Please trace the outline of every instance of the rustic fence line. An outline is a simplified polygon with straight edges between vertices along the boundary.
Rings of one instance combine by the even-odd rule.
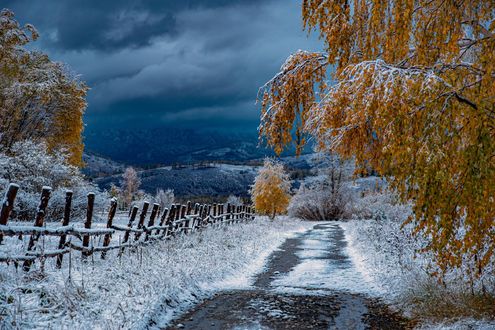
[[[19,186],[15,184],[10,184],[1,205],[0,218],[0,244],[4,237],[30,235],[27,251],[20,255],[0,255],[0,262],[13,263],[17,266],[22,261],[23,270],[28,271],[36,260],[56,258],[56,268],[61,268],[63,261],[63,256],[73,250],[80,251],[83,259],[98,252],[102,253],[100,258],[105,259],[108,251],[119,249],[119,255],[127,248],[146,245],[158,240],[170,239],[182,234],[186,234],[209,227],[219,227],[224,224],[231,224],[254,219],[254,209],[246,205],[238,206],[227,204],[193,204],[189,201],[186,205],[176,204],[161,211],[158,204],[153,204],[148,219],[149,202],[144,202],[136,224],[139,209],[136,205],[131,209],[127,226],[112,223],[116,214],[117,204],[115,199],[111,199],[107,219],[106,228],[92,228],[95,196],[92,192],[87,195],[87,210],[84,228],[70,223],[70,219],[73,191],[66,191],[64,215],[60,226],[52,228],[44,227],[46,210],[48,206],[51,193],[51,187],[43,187],[39,204],[33,226],[21,225],[8,225],[8,221],[12,211]],[[60,236],[59,242],[56,249],[52,250],[38,249],[38,241],[45,236]],[[102,246],[91,245],[91,237],[100,237],[104,236]],[[112,236],[119,232],[123,233],[123,240],[112,244]]]

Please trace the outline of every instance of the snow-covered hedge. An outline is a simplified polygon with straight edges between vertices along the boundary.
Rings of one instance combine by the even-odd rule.
[[[96,193],[95,210],[99,210],[109,201],[106,194],[101,192],[96,186],[86,181],[78,168],[67,163],[67,155],[63,152],[48,153],[46,144],[27,140],[15,143],[8,154],[0,152],[0,193],[2,197],[9,183],[15,183],[20,186],[12,216],[13,220],[30,221],[34,219],[37,207],[39,204],[41,191],[43,186],[49,186],[53,189],[46,216],[46,221],[58,221],[62,218],[65,202],[65,193],[67,189],[73,190],[72,213],[74,218],[82,217],[86,213],[87,193],[92,192]]]

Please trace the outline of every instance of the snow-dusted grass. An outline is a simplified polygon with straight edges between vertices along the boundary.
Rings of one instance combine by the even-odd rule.
[[[342,224],[348,241],[348,253],[361,274],[369,281],[373,282],[385,300],[395,305],[410,315],[421,320],[423,328],[444,329],[462,329],[495,328],[495,311],[495,273],[493,268],[488,268],[481,279],[474,280],[467,277],[465,270],[459,269],[446,274],[443,284],[429,274],[435,269],[431,261],[431,255],[414,253],[428,243],[423,239],[412,235],[412,225],[401,226],[411,213],[411,206],[398,204],[393,194],[370,194],[356,201],[354,207],[355,219]]]
[[[305,230],[313,225],[281,217],[273,222],[260,217],[253,222],[213,228],[167,241],[127,251],[119,258],[114,250],[102,261],[98,254],[86,261],[81,260],[78,252],[66,257],[62,270],[55,269],[53,260],[45,264],[45,272],[36,271],[26,274],[12,266],[0,265],[0,315],[3,328],[63,328],[78,329],[101,328],[141,328],[147,326],[158,327],[166,325],[171,319],[195,303],[220,289],[249,287],[252,276],[261,270],[268,255],[283,242],[286,237]]]

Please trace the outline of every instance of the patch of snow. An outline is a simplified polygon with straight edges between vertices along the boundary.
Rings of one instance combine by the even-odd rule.
[[[296,252],[301,261],[287,274],[275,279],[272,284],[276,291],[284,292],[312,294],[322,294],[329,290],[347,291],[355,293],[363,293],[371,295],[377,295],[375,288],[370,282],[365,279],[348,254],[345,246],[341,249],[336,247],[336,240],[330,237],[334,232],[339,230],[340,223],[334,222],[319,226],[323,229],[313,229],[306,234],[300,246],[302,250]],[[338,254],[331,257],[328,255],[332,253]]]

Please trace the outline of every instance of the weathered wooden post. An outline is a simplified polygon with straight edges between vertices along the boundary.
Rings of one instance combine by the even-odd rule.
[[[154,225],[155,219],[157,215],[159,207],[159,204],[154,203],[153,206],[150,217],[147,227],[151,227]],[[145,237],[145,241],[148,241],[149,239],[150,231],[147,231]]]
[[[132,227],[134,222],[137,215],[138,210],[139,210],[137,206],[133,206],[132,211],[131,209],[129,221],[127,226],[130,230]],[[124,236],[123,243],[126,243],[129,239],[130,232],[129,230],[125,232]]]
[[[6,192],[4,199],[2,203],[0,214],[0,225],[6,225],[14,206],[14,202],[19,188],[18,184],[10,183]],[[3,235],[4,234],[0,233],[0,245],[3,240]]]
[[[212,213],[212,206],[213,205],[209,204],[207,206],[206,216],[207,220],[206,223],[211,223],[211,219],[210,216]]]
[[[87,198],[87,207],[86,220],[84,226],[86,229],[90,229],[92,224],[93,213],[94,209],[95,194],[93,193],[88,193]],[[83,247],[85,248],[89,248],[90,236],[91,235],[87,234],[83,236]],[[82,257],[85,258],[91,254],[88,251],[84,250],[82,252]]]
[[[52,187],[44,186],[42,189],[41,197],[36,216],[34,226],[38,227],[42,227],[45,218],[46,210],[51,194]],[[37,241],[39,237],[39,233],[31,235],[27,250],[30,251],[34,248]],[[30,268],[33,262],[32,260],[26,260],[23,264],[23,271],[29,271]]]
[[[217,217],[216,219],[217,213],[217,205],[215,202],[212,206],[212,217],[211,222],[212,224],[216,224],[217,222]]]
[[[204,205],[200,204],[198,208],[196,220],[196,227],[197,229],[202,227],[203,217],[202,218],[203,213]]]
[[[140,214],[139,223],[138,221],[137,229],[142,229],[144,225],[144,223],[147,213],[149,206],[149,202],[145,201],[144,201],[142,210]],[[141,236],[141,232],[136,232],[135,237],[135,241],[139,240],[140,236]]]
[[[223,204],[218,204],[217,207],[217,215],[219,223],[222,224],[223,222]]]
[[[62,225],[63,227],[68,226],[70,219],[71,208],[72,202],[73,192],[69,190],[66,191],[65,201],[64,216],[62,221]],[[62,234],[59,241],[58,249],[61,250],[65,246],[67,234]],[[57,257],[56,266],[57,268],[61,268],[63,259],[63,254],[59,254]]]
[[[169,213],[168,217],[165,223],[168,229],[167,229],[165,233],[164,231],[165,237],[167,237],[174,234],[174,222],[177,211],[178,211],[176,205],[174,204],[172,204]]]
[[[107,226],[105,226],[109,229],[112,227],[113,223],[113,219],[115,215],[117,207],[117,200],[114,198],[112,198],[108,215],[107,222]],[[111,234],[109,233],[104,235],[103,247],[105,247],[109,246],[111,239]],[[106,256],[106,251],[102,251],[101,256],[103,260]]]
[[[181,231],[185,232],[186,222],[184,219],[185,219],[186,212],[187,210],[187,206],[185,205],[181,205],[180,218],[182,220],[179,225],[180,225],[181,229]]]
[[[167,217],[169,212],[169,210],[168,208],[164,208],[159,224],[160,227],[163,227],[166,222]],[[159,228],[156,232],[156,235],[158,235],[160,234],[160,230]]]
[[[227,203],[226,211],[226,215],[225,218],[228,225],[230,218],[231,207],[230,203]]]

